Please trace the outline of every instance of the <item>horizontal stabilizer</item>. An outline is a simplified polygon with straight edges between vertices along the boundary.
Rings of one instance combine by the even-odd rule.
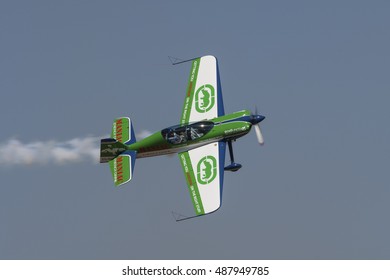
[[[136,155],[136,151],[128,150],[128,146],[136,142],[135,134],[132,125],[130,118],[126,117],[122,117],[114,120],[111,133],[111,138],[103,139],[101,141],[100,162],[104,163],[108,162],[109,164],[115,186],[119,186],[128,182],[131,180],[135,163]]]
[[[124,144],[129,145],[135,143],[136,141],[134,130],[130,118],[126,117],[122,117],[115,120],[114,121],[112,127],[111,138],[113,138]]]
[[[134,168],[136,156],[136,151],[133,151],[127,150],[114,159],[109,162],[110,168],[113,178],[115,186],[118,186],[124,184],[128,182],[132,179],[132,176]]]

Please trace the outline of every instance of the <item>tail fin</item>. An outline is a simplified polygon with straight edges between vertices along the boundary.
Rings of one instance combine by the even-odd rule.
[[[115,186],[118,186],[131,180],[136,158],[136,151],[128,150],[127,146],[135,142],[136,142],[134,131],[130,119],[126,117],[119,118],[114,121],[111,134],[111,138],[103,139],[101,141],[100,162],[103,163],[109,162],[110,167]]]
[[[123,144],[115,139],[111,138],[106,138],[108,139],[101,139],[100,154],[100,161],[101,163],[105,163],[110,161],[114,159],[122,153],[127,150],[127,146]]]

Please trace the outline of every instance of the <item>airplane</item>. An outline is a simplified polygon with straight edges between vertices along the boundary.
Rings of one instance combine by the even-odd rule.
[[[266,118],[258,113],[253,114],[248,110],[244,110],[230,114],[225,114],[224,109],[218,63],[216,57],[208,55],[188,60],[173,63],[174,65],[185,62],[192,62],[184,104],[179,124],[158,131],[140,141],[136,141],[134,130],[130,118],[122,117],[114,120],[110,138],[101,139],[100,163],[109,163],[115,186],[123,185],[132,179],[136,159],[178,153],[196,216],[188,217],[182,216],[174,218],[179,221],[212,213],[221,208],[224,171],[236,172],[243,166],[235,162],[232,142],[245,135],[254,127],[259,144],[263,145],[264,141],[259,124]],[[230,164],[225,167],[225,155],[226,145],[229,150]]]

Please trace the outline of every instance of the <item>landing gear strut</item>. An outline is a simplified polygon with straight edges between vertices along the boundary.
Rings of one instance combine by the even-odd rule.
[[[232,140],[227,140],[229,151],[230,156],[231,164],[223,168],[225,169],[223,170],[230,171],[234,172],[239,170],[242,166],[243,165],[234,162],[234,157],[232,144]]]

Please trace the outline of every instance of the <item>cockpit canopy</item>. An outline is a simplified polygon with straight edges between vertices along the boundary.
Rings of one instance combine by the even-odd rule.
[[[192,141],[198,139],[206,134],[214,127],[214,123],[210,121],[202,121],[186,125],[179,125],[167,128],[161,131],[163,138],[167,140],[167,142],[174,145],[183,144],[188,141]]]

